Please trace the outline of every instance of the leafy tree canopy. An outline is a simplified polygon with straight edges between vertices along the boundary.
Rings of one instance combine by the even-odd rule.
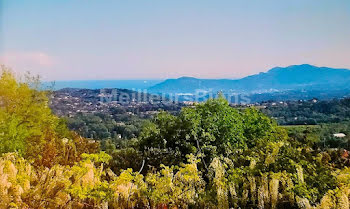
[[[286,135],[285,131],[277,126],[275,122],[257,110],[252,108],[246,109],[241,111],[231,107],[227,101],[222,96],[217,99],[210,99],[204,103],[200,103],[193,107],[183,108],[181,112],[177,117],[163,111],[151,122],[146,125],[141,133],[140,140],[141,149],[147,150],[152,149],[166,149],[170,152],[176,152],[180,153],[180,160],[183,161],[186,155],[193,153],[202,155],[208,164],[214,157],[221,155],[228,157],[234,155],[236,150],[245,150],[251,148],[264,141],[275,141],[285,139]]]

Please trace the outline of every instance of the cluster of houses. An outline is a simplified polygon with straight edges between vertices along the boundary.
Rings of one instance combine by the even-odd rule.
[[[156,114],[160,109],[165,109],[169,108],[173,109],[177,109],[177,104],[157,103],[153,103],[149,101],[140,100],[134,99],[130,99],[128,102],[116,100],[101,100],[101,94],[99,90],[79,89],[62,89],[64,90],[55,91],[52,95],[50,101],[50,106],[56,115],[63,116],[72,117],[79,113],[105,113],[110,114],[116,110],[120,110],[123,114],[130,115],[140,114],[145,117]],[[184,105],[191,105],[189,104],[181,104]],[[180,109],[181,105],[178,105]]]

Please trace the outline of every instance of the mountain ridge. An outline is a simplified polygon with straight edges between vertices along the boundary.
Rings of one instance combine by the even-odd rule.
[[[293,65],[286,67],[275,67],[265,72],[247,76],[240,79],[202,79],[186,76],[175,79],[168,79],[151,87],[148,89],[150,93],[193,93],[198,90],[211,91],[218,91],[244,93],[261,92],[266,92],[274,90],[278,91],[306,89],[315,90],[330,90],[350,88],[350,69],[339,68],[319,67],[308,64],[302,64],[300,65]]]

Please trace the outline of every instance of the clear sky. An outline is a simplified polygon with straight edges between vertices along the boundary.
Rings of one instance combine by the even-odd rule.
[[[236,78],[268,70],[272,67],[306,63],[321,66],[350,68],[350,0],[109,0],[59,0],[55,1],[41,0],[0,0],[0,62],[11,67],[16,71],[30,71],[35,74],[39,74],[46,80],[105,79],[127,79],[174,78],[182,76],[191,76],[203,78]]]

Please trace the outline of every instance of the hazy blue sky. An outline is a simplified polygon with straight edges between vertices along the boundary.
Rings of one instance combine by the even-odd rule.
[[[0,0],[0,61],[20,72],[28,70],[41,75],[45,80],[84,79],[172,78],[182,76],[192,76],[204,78],[235,78],[267,70],[272,67],[306,63],[322,66],[350,68],[350,0],[112,0],[61,0],[57,1],[39,0]]]

